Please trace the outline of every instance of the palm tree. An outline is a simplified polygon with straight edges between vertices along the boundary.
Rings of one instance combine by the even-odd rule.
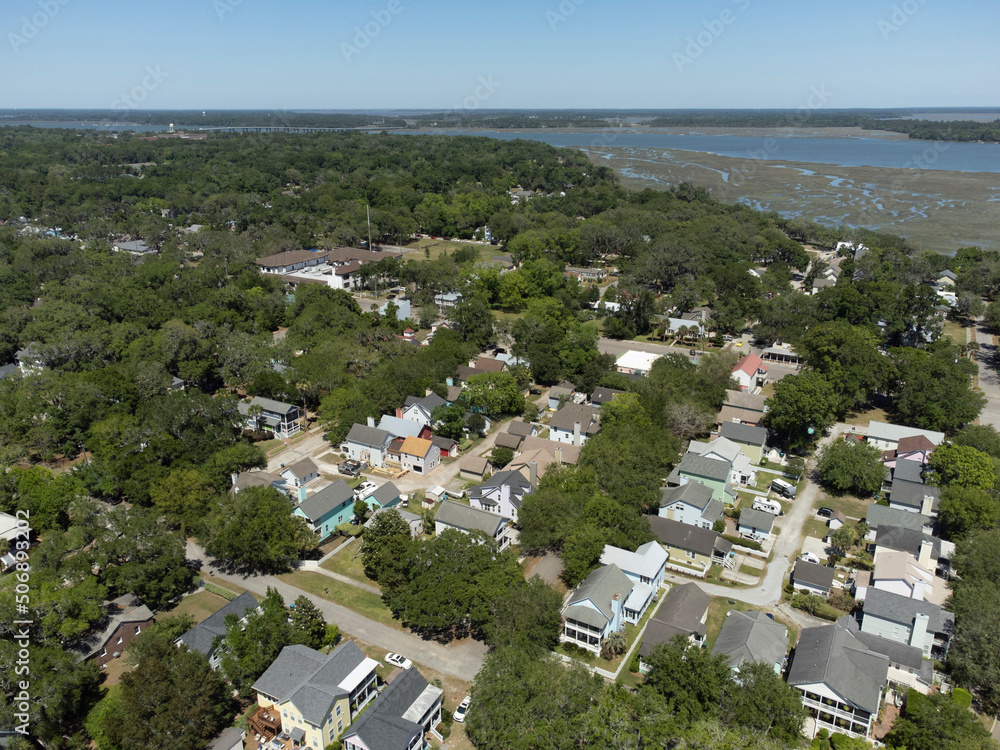
[[[259,419],[263,412],[263,408],[258,404],[252,404],[248,410],[248,416],[252,421],[252,428],[255,433],[260,431]]]

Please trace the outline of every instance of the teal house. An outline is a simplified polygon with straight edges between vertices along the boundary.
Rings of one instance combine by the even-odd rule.
[[[345,481],[341,479],[312,496],[300,502],[292,513],[305,519],[321,540],[333,534],[339,524],[352,521],[353,517],[354,492]]]

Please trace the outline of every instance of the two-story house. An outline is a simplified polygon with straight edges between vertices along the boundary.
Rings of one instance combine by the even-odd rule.
[[[253,430],[267,430],[273,433],[276,438],[288,438],[300,432],[301,428],[299,421],[299,408],[295,405],[257,396],[249,402],[241,402],[237,404],[239,413],[244,417],[246,428]]]
[[[93,659],[100,669],[106,669],[108,663],[121,656],[127,647],[137,640],[143,631],[153,624],[153,614],[146,605],[141,604],[133,594],[126,594],[108,603],[107,625],[100,631],[93,633],[86,637],[73,649],[81,659]]]
[[[682,486],[690,482],[698,482],[712,489],[712,498],[727,505],[732,505],[735,501],[735,493],[731,486],[732,464],[725,461],[705,457],[689,452],[684,455],[679,463],[670,474],[667,481],[668,486]]]
[[[189,650],[198,652],[206,656],[212,669],[218,669],[220,662],[220,655],[217,651],[216,639],[226,635],[226,618],[231,614],[243,621],[249,614],[259,609],[259,604],[250,592],[245,592],[213,614],[180,636],[175,643],[187,646]]]
[[[713,528],[714,523],[721,518],[725,507],[723,503],[713,498],[713,490],[706,485],[696,481],[675,487],[668,487],[661,489],[661,499],[658,513],[660,517],[707,529]]]
[[[867,434],[867,441],[882,451],[896,451],[900,441],[906,438],[912,437],[923,436],[934,446],[939,446],[943,443],[945,435],[941,432],[903,426],[870,419]]]
[[[490,539],[495,541],[498,552],[506,549],[510,542],[509,534],[511,522],[509,518],[500,516],[481,509],[464,505],[451,500],[444,500],[439,507],[435,516],[435,534],[439,535],[448,529],[454,529],[466,534],[480,532]]]
[[[441,459],[440,448],[430,440],[414,437],[407,437],[400,448],[400,455],[402,470],[416,473],[425,474],[440,465]]]
[[[650,587],[654,592],[663,585],[665,574],[665,564],[668,558],[666,551],[657,542],[649,542],[640,546],[633,552],[610,545],[604,547],[600,560],[601,565],[615,565],[635,583]]]
[[[561,641],[575,644],[599,655],[604,640],[612,633],[624,629],[626,622],[638,622],[650,598],[651,589],[635,583],[613,563],[596,569],[571,593],[563,609],[563,627],[560,637]],[[641,587],[638,598],[629,600],[637,586]]]
[[[377,468],[384,468],[389,455],[389,448],[393,438],[388,432],[378,429],[372,425],[354,424],[346,437],[346,446],[349,457],[356,461],[366,462],[369,466]]]
[[[731,378],[737,382],[741,391],[752,391],[766,384],[768,369],[761,358],[754,354],[747,354],[734,367],[731,373]]]
[[[771,513],[747,507],[740,509],[740,514],[737,523],[737,530],[741,537],[748,538],[761,542],[767,541],[773,531],[775,516]]]
[[[904,596],[943,605],[947,599],[950,592],[945,580],[936,576],[936,566],[930,558],[929,548],[932,546],[928,539],[928,544],[921,547],[925,551],[923,557],[916,556],[908,552],[882,547],[876,547],[872,569],[871,582],[872,587]]]
[[[517,515],[525,497],[533,492],[534,488],[529,478],[520,471],[514,470],[503,470],[493,475],[485,482],[469,490],[470,506],[490,513],[511,519],[516,524]]]
[[[933,603],[904,596],[876,588],[869,588],[865,597],[861,623],[861,630],[896,642],[919,648],[925,658],[945,660],[955,626],[954,614]]]
[[[293,510],[293,514],[305,519],[313,531],[323,540],[336,532],[336,528],[339,524],[350,522],[353,517],[354,491],[342,478],[312,496],[300,502]]]
[[[815,719],[813,736],[821,729],[861,737],[869,737],[880,706],[888,675],[889,663],[888,658],[871,650],[839,623],[803,629],[793,653],[788,674],[788,683],[802,693],[802,704]]]
[[[640,660],[639,665],[641,672],[649,672],[649,667],[645,661],[656,646],[669,642],[678,635],[684,636],[693,645],[700,646],[704,644],[707,634],[707,612],[711,598],[694,583],[673,586],[655,614],[648,620],[639,649]]]
[[[431,435],[431,430],[427,425],[421,422],[387,415],[383,415],[377,424],[377,428],[386,431],[394,438],[421,437],[419,438],[429,439]]]
[[[284,481],[287,487],[291,487],[296,488],[304,486],[314,480],[319,478],[319,469],[311,459],[307,457],[299,461],[288,466],[283,466],[279,471],[280,476]]]
[[[360,713],[377,696],[376,679],[377,661],[367,657],[353,641],[347,640],[328,655],[302,645],[285,646],[271,665],[253,685],[260,707],[272,715],[279,714],[282,732],[303,747],[320,750],[337,741]]]
[[[713,530],[701,528],[657,516],[646,516],[652,532],[669,554],[668,567],[674,560],[685,568],[691,568],[703,572],[708,570],[712,564],[732,567],[730,556],[733,545]]]
[[[732,422],[721,424],[720,433],[720,439],[727,439],[738,446],[752,463],[759,464],[766,454],[767,448],[767,430],[762,427]]]
[[[425,746],[424,737],[442,721],[443,690],[429,683],[414,667],[400,673],[385,689],[371,708],[362,715],[358,719],[342,737],[343,750],[420,750]]]
[[[433,426],[432,414],[435,408],[447,405],[446,400],[432,392],[421,398],[414,396],[407,397],[402,408],[397,410],[396,416],[403,419],[416,422],[428,426]]]
[[[582,404],[567,403],[552,416],[549,423],[550,435],[550,440],[575,446],[583,446],[588,438],[598,433],[600,429],[600,409]]]
[[[739,445],[724,437],[720,437],[710,442],[690,441],[687,453],[724,462],[729,465],[730,471],[729,484],[734,485],[747,485],[755,480],[757,472],[755,467],[748,456]]]

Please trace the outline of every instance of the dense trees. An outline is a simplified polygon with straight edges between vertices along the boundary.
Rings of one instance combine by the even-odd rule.
[[[885,478],[885,468],[881,460],[881,451],[864,441],[846,439],[835,441],[827,445],[819,453],[817,469],[824,484],[839,493],[850,492],[863,497],[870,496],[878,492]]]
[[[997,744],[975,714],[969,710],[973,697],[964,690],[956,689],[950,693],[939,693],[924,695],[911,688],[907,693],[904,710],[885,739],[887,748],[903,750],[996,750]]]
[[[292,562],[303,552],[315,548],[319,541],[304,519],[291,514],[291,506],[287,497],[271,487],[251,487],[236,493],[230,493],[223,497],[207,523],[207,541],[205,548],[208,553],[238,567],[266,571],[286,571]]]

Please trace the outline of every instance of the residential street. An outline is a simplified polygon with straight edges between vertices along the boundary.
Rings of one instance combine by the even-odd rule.
[[[988,400],[979,418],[980,424],[988,424],[1000,429],[1000,379],[997,368],[997,348],[993,340],[993,336],[982,321],[978,321],[975,328],[975,341],[981,346],[976,356],[979,369],[979,376],[978,383]]]
[[[264,595],[268,587],[273,587],[281,594],[286,604],[291,604],[300,595],[305,595],[319,608],[328,622],[337,624],[342,632],[351,634],[368,643],[402,654],[416,662],[467,681],[472,680],[481,666],[488,649],[484,644],[470,640],[445,646],[409,633],[399,631],[369,619],[326,599],[315,597],[272,576],[226,574],[210,563],[211,559],[199,545],[188,540],[186,555],[189,560],[201,562],[201,571],[210,576],[239,585],[257,594]]]

